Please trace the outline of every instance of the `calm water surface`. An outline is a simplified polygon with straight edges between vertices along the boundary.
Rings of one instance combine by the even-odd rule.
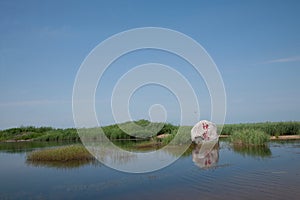
[[[61,144],[35,143],[19,144],[0,144],[0,199],[127,199],[252,199],[299,199],[300,193],[300,141],[279,143],[270,143],[269,148],[257,149],[244,149],[232,147],[228,142],[222,142],[203,158],[199,153],[199,149],[195,148],[190,150],[173,164],[159,171],[143,174],[128,174],[111,169],[97,162],[89,163],[72,163],[62,165],[58,163],[30,163],[26,161],[26,154],[37,148],[46,148],[50,145],[63,145]]]

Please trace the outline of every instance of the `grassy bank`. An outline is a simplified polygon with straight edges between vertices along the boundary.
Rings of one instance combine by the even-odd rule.
[[[156,135],[169,134],[180,127],[167,123],[151,123],[146,120],[138,120],[140,121],[121,123],[123,124],[117,124],[101,127],[105,134],[110,140],[129,139],[134,139],[138,138],[149,139]],[[76,128],[58,129],[50,127],[36,127],[30,126],[26,127],[13,128],[0,131],[0,141],[5,141],[9,140],[14,141],[24,140],[43,141],[80,141]],[[90,128],[85,130],[84,128],[85,132],[90,132],[91,137],[99,132],[101,128]],[[136,129],[137,126],[144,127],[144,130],[142,127],[140,130]],[[122,129],[124,129],[131,133],[129,135]]]
[[[80,139],[75,128],[59,129],[54,128],[50,127],[39,127],[27,126],[29,127],[24,127],[14,128],[3,130],[0,131],[0,141],[4,141],[9,140],[13,141],[26,140],[47,141],[80,141]]]
[[[27,161],[43,161],[54,162],[58,161],[62,162],[75,161],[87,161],[94,160],[94,158],[86,149],[83,145],[70,145],[68,146],[58,147],[54,148],[39,150],[32,152],[27,155]]]
[[[117,124],[101,127],[107,137],[111,140],[133,139],[142,138],[147,140],[154,139],[159,135],[168,136],[158,140],[167,143],[173,139],[181,127],[179,137],[176,137],[175,142],[179,144],[189,141],[190,137],[190,131],[192,127],[190,126],[179,127],[168,123],[165,124],[161,123],[151,123],[145,119],[133,122],[128,122],[121,124]],[[80,139],[75,128],[59,129],[48,127],[36,127],[31,126],[27,127],[22,127],[3,130],[0,131],[0,141],[5,141],[9,140],[14,141],[26,140],[41,141],[80,141]],[[279,137],[283,135],[300,135],[300,122],[267,122],[263,123],[241,124],[227,124],[223,126],[222,134],[231,135],[235,132],[239,132],[248,129],[253,129],[264,132],[269,135]],[[85,132],[90,132],[89,137],[96,138],[97,133],[100,131],[100,128],[90,128],[85,130]],[[126,134],[126,131],[130,133],[130,135]],[[136,126],[142,127],[140,129]]]

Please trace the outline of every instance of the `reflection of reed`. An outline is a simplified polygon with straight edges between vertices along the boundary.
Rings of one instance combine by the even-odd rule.
[[[265,146],[249,146],[233,145],[233,148],[234,152],[238,153],[244,156],[259,157],[261,158],[270,157],[272,153],[268,146],[264,145]]]
[[[219,145],[218,141],[213,141],[211,142],[207,142],[202,144],[196,145],[193,151],[192,152],[193,162],[199,167],[203,169],[207,169],[212,167],[216,165],[219,159]]]
[[[77,160],[64,162],[58,161],[37,161],[27,160],[26,163],[27,165],[37,167],[45,167],[61,169],[68,169],[77,168],[88,165],[101,166],[101,163],[95,160]]]
[[[100,161],[105,163],[109,163],[113,164],[120,165],[128,163],[132,161],[136,158],[136,155],[131,152],[130,152],[123,150],[118,149],[109,145],[101,144],[101,147],[98,146],[100,145],[94,144],[92,145],[90,145],[86,146],[91,153]]]
[[[75,143],[65,142],[42,142],[34,141],[32,142],[0,142],[0,152],[11,153],[16,153],[29,152],[33,151],[37,149],[48,147],[56,147],[70,144],[74,144]]]
[[[191,151],[191,150],[190,146],[178,145],[167,145],[169,146],[165,146],[165,147],[160,149],[163,153],[169,155],[173,157],[188,156],[190,155]]]

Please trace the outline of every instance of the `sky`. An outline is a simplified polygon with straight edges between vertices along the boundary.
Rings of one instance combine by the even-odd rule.
[[[30,1],[0,0],[0,129],[30,125],[37,126],[74,127],[72,108],[72,92],[77,72],[87,55],[101,42],[113,35],[133,28],[150,27],[162,27],[182,32],[202,45],[217,65],[223,80],[227,98],[225,123],[234,123],[276,121],[300,121],[300,78],[300,1],[255,0],[251,1],[180,1],[176,0],[128,1]],[[167,64],[177,70],[188,79],[195,90],[201,110],[201,119],[210,119],[210,97],[202,77],[197,77],[189,64],[169,53],[156,50],[143,50],[130,53],[114,62],[99,83],[96,93],[96,110],[98,119],[102,125],[115,123],[110,109],[112,88],[125,72],[138,65],[151,62]],[[165,88],[154,85],[148,85],[137,90],[130,100],[129,109],[133,119],[149,119],[148,111],[152,104],[162,104],[168,113],[166,121],[176,124],[180,123],[180,109],[175,95]]]

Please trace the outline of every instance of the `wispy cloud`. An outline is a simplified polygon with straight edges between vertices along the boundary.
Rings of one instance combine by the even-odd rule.
[[[14,101],[0,102],[0,107],[11,107],[26,106],[30,106],[49,105],[66,104],[71,104],[72,102],[71,100],[67,101],[68,100],[28,100],[24,101]],[[110,99],[102,99],[100,100],[95,100],[96,105],[97,104],[102,103],[110,103]],[[89,100],[84,100],[79,103],[91,103],[91,101]]]
[[[71,35],[70,27],[68,26],[54,27],[48,26],[44,26],[46,27],[41,27],[38,31],[41,36],[52,37],[69,36]]]
[[[275,59],[263,62],[266,64],[273,63],[280,63],[293,62],[300,61],[300,56],[295,56],[291,57],[283,58]]]
[[[66,104],[71,103],[70,101],[60,100],[30,100],[26,101],[20,101],[4,102],[0,102],[0,107],[4,107],[17,106],[30,106],[45,105],[62,104]]]

